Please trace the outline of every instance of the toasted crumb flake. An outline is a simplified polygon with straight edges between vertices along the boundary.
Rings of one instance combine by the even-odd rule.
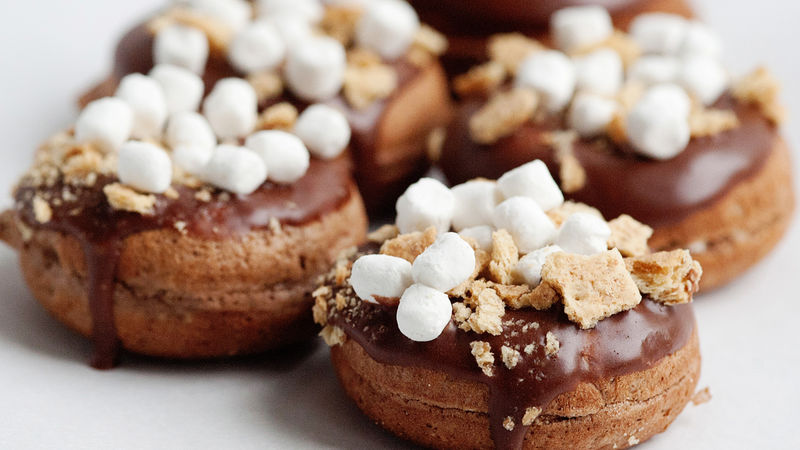
[[[532,53],[544,50],[546,48],[540,43],[519,33],[509,33],[507,34],[498,34],[491,37],[488,42],[488,53],[491,60],[503,65],[507,72],[512,74],[516,73],[519,64],[528,56]]]
[[[478,365],[486,376],[493,376],[493,367],[495,359],[491,349],[491,345],[487,342],[483,341],[474,341],[470,343],[471,353],[475,358]]]
[[[261,130],[274,130],[272,129],[287,131],[293,128],[298,116],[298,112],[295,106],[287,102],[281,102],[266,109],[260,114],[257,122],[256,129]]]
[[[705,387],[694,394],[692,399],[692,403],[696,406],[709,402],[712,398],[709,387]]]
[[[503,421],[503,427],[508,431],[513,431],[515,427],[515,422],[514,422],[512,417],[508,416]]]
[[[49,222],[52,218],[52,210],[49,203],[40,196],[36,195],[33,199],[32,203],[35,220],[39,223],[43,224]]]
[[[344,286],[346,282],[349,278],[351,273],[351,265],[344,261],[338,261],[335,267],[334,272],[334,281],[337,286]]]
[[[765,116],[771,121],[776,124],[781,124],[785,119],[786,115],[786,111],[779,101],[780,88],[780,84],[770,71],[764,67],[760,67],[750,74],[744,77],[732,86],[732,94],[738,100],[756,105]]]
[[[414,38],[412,45],[416,48],[423,50],[431,55],[436,56],[444,54],[448,47],[448,40],[444,35],[428,25],[423,24],[417,32]]]
[[[492,144],[504,137],[511,135],[526,122],[531,119],[539,103],[539,97],[534,91],[526,89],[512,89],[512,90],[495,94],[489,101],[469,119],[469,128],[472,139],[479,144]]]
[[[328,303],[327,301],[331,294],[331,289],[327,286],[321,286],[311,294],[315,301],[312,311],[314,322],[320,325],[324,326],[327,324],[328,312]]]
[[[559,166],[559,175],[562,191],[566,193],[576,192],[584,187],[586,182],[586,173],[580,162],[574,154],[574,143],[578,138],[578,134],[573,130],[559,131],[549,133],[546,137],[549,144],[555,151],[555,156]]]
[[[182,234],[186,234],[187,232],[187,223],[184,221],[176,221],[173,225],[176,230]]]
[[[537,407],[530,407],[527,408],[522,420],[523,426],[530,426],[542,412],[542,409]]]
[[[328,346],[332,347],[346,343],[347,337],[343,330],[337,326],[326,325],[319,334],[323,339]]]
[[[435,127],[429,134],[426,140],[426,155],[431,163],[435,163],[438,162],[441,156],[442,150],[446,137],[446,127]]]
[[[520,352],[510,347],[503,345],[501,349],[502,358],[503,362],[508,369],[512,369],[516,367],[519,362],[521,358]]]
[[[344,309],[347,305],[347,298],[340,292],[338,292],[335,297],[335,304],[337,311],[340,311]]]
[[[119,183],[114,183],[105,186],[103,190],[109,203],[114,209],[135,212],[144,215],[153,215],[156,197],[152,195],[141,194]]]
[[[433,244],[437,236],[436,229],[432,227],[422,232],[414,232],[402,235],[384,242],[381,248],[380,253],[405,259],[413,263],[416,258],[428,247]]]
[[[393,67],[379,63],[361,65],[349,63],[346,70],[343,90],[344,96],[348,103],[356,109],[363,109],[370,106],[375,102],[389,97],[396,88],[398,83],[398,78],[397,73]]]
[[[513,284],[513,272],[519,260],[519,252],[510,234],[505,230],[499,230],[492,233],[492,244],[491,259],[489,266],[490,279],[495,282],[502,284]]]
[[[493,92],[505,81],[507,74],[505,67],[501,63],[494,61],[476,66],[471,69],[466,73],[455,78],[453,86],[456,93],[463,97],[467,97],[475,95],[488,95]]]
[[[399,230],[395,225],[391,224],[387,224],[382,226],[376,230],[368,234],[367,238],[371,242],[378,243],[382,243],[388,240],[395,238],[399,235]]]
[[[259,103],[279,97],[283,92],[284,87],[282,79],[279,74],[273,71],[264,71],[247,75],[246,79],[256,92]]]
[[[604,219],[599,210],[585,204],[571,201],[565,201],[563,204],[556,208],[547,211],[547,215],[554,223],[557,227],[564,223],[568,217],[576,213],[584,213],[593,215],[599,218]]]
[[[481,290],[471,298],[475,311],[471,315],[467,321],[473,331],[479,334],[484,333],[488,333],[492,335],[500,335],[502,332],[502,318],[505,313],[505,305],[494,290],[490,288],[486,288]]]
[[[670,305],[686,303],[690,302],[694,293],[699,289],[699,282],[702,275],[702,269],[699,263],[693,260],[688,250],[676,250],[668,252],[662,252],[630,258],[625,261],[633,279],[641,292],[648,295],[655,301]]]
[[[552,332],[548,331],[546,335],[545,352],[547,356],[551,356],[557,354],[560,348],[560,343],[556,337]]]
[[[456,302],[452,304],[453,310],[453,318],[457,325],[463,330],[468,331],[472,328],[466,323],[472,313],[472,310],[462,302]]]
[[[207,189],[201,189],[195,193],[195,199],[196,199],[203,202],[207,202],[211,201],[211,192]]]
[[[323,33],[339,41],[346,47],[353,41],[357,24],[363,13],[360,9],[347,5],[342,6],[330,5],[325,8],[325,14],[319,24],[319,26]]]
[[[701,107],[692,109],[689,118],[689,123],[691,132],[691,136],[695,138],[711,136],[736,128],[741,125],[735,112],[731,110],[713,109],[708,109]]]
[[[548,258],[542,269],[542,280],[551,286],[561,295],[568,318],[579,325],[584,329],[593,328],[598,321],[617,313],[630,309],[641,302],[641,295],[629,272],[621,255],[618,250],[614,249],[597,255],[589,256],[565,253],[555,253]]]
[[[630,216],[626,215],[622,215],[617,218],[612,220],[608,224],[612,232],[607,244],[609,248],[617,248],[623,256],[639,256],[648,253],[649,250],[647,242],[654,232],[652,228],[639,222]]]

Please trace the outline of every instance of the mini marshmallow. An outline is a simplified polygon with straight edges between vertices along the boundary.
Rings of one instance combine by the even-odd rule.
[[[398,329],[408,338],[417,342],[427,342],[436,339],[450,322],[452,314],[452,305],[447,295],[429,287],[420,285],[412,285],[405,291],[400,299],[396,314]]]
[[[624,76],[624,70],[622,60],[617,52],[607,48],[603,48],[581,57],[574,58],[575,69],[576,73],[576,89],[609,96],[615,95],[620,89],[622,85]]]
[[[473,239],[477,244],[480,249],[488,252],[492,250],[493,244],[493,230],[491,226],[485,225],[462,229],[459,233],[460,236],[465,239]]]
[[[334,39],[322,36],[315,36],[306,39],[292,47],[288,53],[285,69],[286,80],[290,89],[301,98],[308,101],[319,101],[328,99],[336,95],[342,87],[346,65],[346,55],[342,44]]]
[[[537,286],[541,283],[541,270],[548,257],[552,254],[565,251],[556,245],[551,245],[536,250],[526,255],[519,260],[514,271],[515,276],[526,284],[533,288]]]
[[[202,174],[204,180],[218,187],[234,193],[246,195],[256,190],[267,179],[267,169],[262,159],[248,148],[231,145],[219,145],[214,151]]]
[[[202,74],[205,69],[209,54],[209,46],[207,36],[198,29],[181,25],[170,25],[159,31],[155,37],[153,50],[155,65],[168,64],[182,67],[197,74]]]
[[[181,112],[170,117],[165,134],[165,141],[173,151],[173,159],[176,165],[192,174],[201,174],[203,169],[210,159],[217,144],[216,136],[205,118],[200,114],[193,112]]]
[[[675,82],[677,79],[680,66],[679,60],[673,56],[653,55],[645,55],[634,62],[628,70],[628,80],[641,82],[648,86],[650,85]]]
[[[295,124],[293,132],[303,141],[313,155],[322,159],[331,159],[339,156],[348,145],[351,137],[351,128],[346,118],[338,109],[322,104],[314,104],[305,109],[300,115]]]
[[[414,260],[412,267],[412,275],[415,283],[421,284],[445,292],[454,288],[468,279],[475,270],[475,253],[472,247],[456,233],[448,232],[439,236],[436,241]]]
[[[156,139],[161,136],[168,114],[165,96],[160,84],[151,78],[140,74],[129,74],[122,79],[114,96],[126,102],[133,111],[133,125],[131,136],[138,139]]]
[[[432,178],[423,178],[410,186],[396,202],[396,224],[401,233],[408,233],[416,231],[423,231],[429,227],[434,226],[439,234],[449,231],[455,208],[455,198],[451,191],[439,181]]]
[[[544,98],[547,109],[551,112],[557,112],[561,110],[568,104],[574,93],[576,81],[576,76],[574,64],[567,56],[560,52],[552,50],[547,50],[534,53],[523,60],[519,67],[515,81],[516,86],[522,88],[531,88],[537,90]]]
[[[136,141],[128,141],[120,147],[118,158],[118,177],[121,182],[143,192],[154,193],[162,193],[170,187],[172,175],[172,161],[165,150],[153,144]]]
[[[244,0],[188,0],[188,4],[194,11],[219,21],[227,26],[235,32],[241,29],[252,19],[252,7],[248,1]]]
[[[380,254],[373,254],[360,257],[353,264],[349,281],[357,296],[365,301],[372,303],[378,303],[374,296],[388,298],[400,298],[406,289],[413,284],[411,263],[402,258]]]
[[[702,55],[718,59],[722,57],[723,49],[722,41],[719,35],[707,25],[697,21],[692,21],[688,23],[683,42],[680,49],[680,54],[684,56],[695,55]]]
[[[629,32],[634,41],[638,44],[645,53],[651,53],[667,55],[675,55],[680,49],[683,44],[688,25],[686,19],[676,14],[662,13],[649,13],[640,15],[634,19],[630,26]]]
[[[325,12],[323,7],[319,0],[257,0],[258,16],[266,17],[278,15],[295,15],[309,23],[318,23],[323,17]]]
[[[273,15],[259,19],[259,21],[271,24],[277,31],[281,37],[288,51],[305,40],[314,35],[313,27],[308,22],[298,15],[290,14],[282,14],[278,15]]]
[[[276,67],[283,61],[286,51],[286,46],[276,27],[266,22],[259,21],[252,23],[244,28],[235,36],[228,49],[228,57],[234,67],[241,72],[248,73],[270,70]]]
[[[357,24],[355,38],[358,45],[376,52],[384,58],[392,60],[398,58],[406,53],[421,25],[416,12],[406,1],[398,0],[375,0],[367,5],[365,12]]]
[[[283,131],[275,130],[269,130],[256,133],[247,138],[245,146],[261,157],[268,169],[268,179],[277,183],[290,184],[303,177],[308,169],[310,161],[309,153],[302,141],[296,136]]]
[[[626,125],[628,137],[633,147],[641,154],[657,159],[670,159],[684,150],[690,139],[690,131],[688,121],[688,116],[691,102],[685,91],[677,86],[669,84],[655,86],[647,91],[635,105],[627,117]]]
[[[678,77],[679,81],[687,91],[706,105],[710,105],[714,103],[728,87],[729,76],[727,72],[720,62],[711,57],[696,54],[686,57],[682,62]]]
[[[613,33],[613,26],[610,15],[606,9],[599,6],[577,6],[560,9],[551,16],[551,27],[556,45],[560,49],[566,52],[575,50],[604,41]]]
[[[197,111],[204,93],[204,83],[202,79],[194,73],[184,68],[177,66],[165,64],[161,64],[156,66],[149,72],[149,76],[159,83],[163,91],[167,106],[167,110],[170,115],[175,113],[182,112]]]
[[[545,211],[558,207],[564,202],[564,196],[556,183],[553,179],[546,165],[540,160],[534,160],[510,171],[501,176],[497,181],[497,187],[502,196],[507,199],[518,196],[532,198]]]
[[[607,244],[611,231],[607,223],[602,219],[594,215],[585,213],[575,213],[568,217],[559,230],[556,240],[556,245],[566,252],[590,256],[596,254],[606,251],[608,248]]]
[[[452,222],[453,228],[457,231],[476,226],[492,224],[494,209],[498,202],[497,182],[486,180],[473,180],[453,187],[451,190],[455,199],[455,207]]]
[[[619,107],[618,103],[614,100],[602,96],[589,93],[579,93],[574,99],[571,105],[567,118],[569,127],[577,131],[581,137],[590,138],[604,133],[608,125],[612,120]]]
[[[222,140],[238,138],[250,134],[255,126],[258,114],[258,104],[257,95],[252,86],[245,80],[238,78],[227,78],[217,82],[214,88],[205,101],[203,107],[203,112],[218,137]]]
[[[118,150],[123,143],[129,139],[133,124],[133,110],[126,102],[118,98],[106,97],[94,101],[88,104],[80,114],[75,125],[75,139],[81,143],[92,143],[96,145],[103,151],[109,152]]]
[[[495,218],[494,222],[496,229],[506,229],[512,237],[519,250],[524,255],[551,243],[557,234],[555,226],[536,201],[527,197],[512,197],[499,205],[495,210]]]
[[[663,112],[674,113],[683,117],[688,117],[691,109],[691,100],[685,90],[679,85],[672,83],[663,83],[649,88],[640,98],[639,102],[654,103],[666,110]]]

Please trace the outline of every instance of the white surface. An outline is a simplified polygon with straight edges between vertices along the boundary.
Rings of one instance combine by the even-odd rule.
[[[86,364],[90,344],[62,328],[35,303],[22,282],[14,253],[0,244],[0,448],[234,448],[401,447],[406,446],[368,422],[344,396],[330,368],[325,345],[318,345],[299,357],[288,360],[274,356],[237,362],[180,364],[127,357],[123,366],[111,372],[94,372]],[[800,225],[796,219],[791,232],[774,253],[734,284],[696,300],[704,361],[700,387],[710,386],[714,400],[698,407],[690,406],[666,432],[641,447],[649,449],[694,448],[800,448],[797,425],[800,396],[800,348],[796,323],[800,308],[797,286]],[[0,131],[4,143],[0,155],[0,205],[7,205],[10,186],[28,164],[36,144],[75,118],[75,97],[109,68],[112,46],[123,29],[159,4],[159,0],[128,2],[47,0],[20,2],[4,1],[0,7],[0,82]],[[777,0],[748,1],[715,0],[702,3],[700,10],[724,36],[728,58],[737,73],[765,62],[785,81],[784,97],[794,114],[784,129],[794,147],[800,145],[800,68],[796,53],[800,3]],[[793,164],[800,174],[799,155]]]

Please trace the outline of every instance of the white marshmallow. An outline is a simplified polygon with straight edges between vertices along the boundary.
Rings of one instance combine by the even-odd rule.
[[[250,24],[243,29],[235,36],[228,49],[228,57],[234,67],[241,72],[250,73],[272,69],[278,66],[283,60],[286,53],[286,46],[276,27],[267,22],[258,21]]]
[[[218,137],[222,140],[244,137],[252,132],[256,124],[258,113],[258,104],[257,95],[252,86],[245,80],[238,78],[227,78],[217,82],[214,88],[205,101],[203,107],[203,112]]]
[[[348,145],[351,137],[351,128],[346,118],[338,109],[322,104],[315,104],[308,107],[301,113],[296,122],[293,131],[305,144],[313,155],[322,159],[331,159],[339,156]]]
[[[681,66],[678,77],[679,81],[687,91],[706,105],[710,105],[714,103],[727,88],[729,79],[728,73],[720,62],[712,57],[695,54],[684,59]]]
[[[604,133],[608,125],[612,120],[619,106],[616,101],[602,96],[589,93],[579,93],[574,99],[571,105],[567,118],[569,127],[577,131],[581,137],[587,138],[596,136]]]
[[[197,74],[202,74],[205,70],[209,54],[209,46],[207,36],[198,29],[181,25],[170,25],[159,31],[155,38],[153,50],[155,64],[168,64],[182,67]]]
[[[683,42],[679,53],[684,56],[695,55],[703,55],[714,58],[721,58],[723,53],[723,46],[722,41],[719,35],[707,25],[697,21],[690,21],[687,27]]]
[[[170,187],[172,175],[172,162],[165,150],[153,144],[136,141],[128,141],[120,147],[118,158],[118,176],[121,182],[143,192],[156,193],[162,193]]]
[[[519,67],[515,81],[516,87],[536,89],[544,98],[545,105],[550,112],[557,112],[563,109],[569,102],[575,90],[576,76],[574,64],[567,56],[560,52],[552,50],[547,50],[534,53],[523,60]]]
[[[308,22],[298,15],[292,14],[280,14],[261,18],[260,21],[271,24],[277,31],[281,37],[288,51],[300,43],[314,35],[313,27]]]
[[[451,190],[455,199],[455,207],[452,222],[453,228],[457,231],[476,226],[492,224],[494,209],[498,202],[497,182],[486,180],[473,180],[453,187]]]
[[[576,89],[611,96],[615,95],[620,89],[622,85],[624,77],[624,70],[622,60],[617,52],[607,48],[603,48],[581,57],[574,58],[576,74]]]
[[[416,258],[412,266],[412,275],[415,283],[421,284],[445,292],[454,288],[469,278],[475,270],[475,253],[472,247],[456,233],[448,232],[439,236],[435,242]]]
[[[353,264],[349,281],[358,297],[370,303],[378,303],[374,297],[397,298],[401,297],[406,289],[413,284],[411,263],[402,258],[380,254],[360,256]]]
[[[646,55],[634,61],[628,70],[628,79],[632,81],[639,81],[649,86],[655,84],[675,82],[678,76],[680,65],[679,60],[673,56],[653,55]]]
[[[420,27],[420,22],[416,12],[407,2],[400,0],[375,0],[368,5],[356,28],[355,40],[358,45],[374,51],[386,59],[395,59],[406,53]]]
[[[452,314],[452,305],[447,295],[429,287],[418,285],[413,285],[405,291],[400,299],[396,315],[397,325],[402,334],[415,342],[427,342],[436,339],[450,322]]]
[[[320,21],[324,15],[324,9],[319,0],[258,0],[257,4],[259,16],[264,17],[279,15],[295,15],[310,23],[316,23]]]
[[[204,180],[220,188],[239,194],[249,194],[256,190],[267,179],[267,169],[262,159],[248,148],[231,145],[220,145],[214,151],[202,174]]]
[[[396,224],[401,233],[408,233],[416,231],[423,231],[429,227],[434,226],[439,234],[449,231],[455,208],[455,199],[451,191],[439,181],[432,178],[423,178],[407,188],[403,195],[396,201]]]
[[[237,31],[244,27],[252,18],[252,7],[248,1],[244,0],[188,0],[188,4],[194,11],[219,21],[234,31]]]
[[[576,6],[561,9],[555,12],[550,19],[553,36],[557,47],[567,52],[601,42],[608,38],[613,32],[613,26],[610,15],[606,9],[599,6]]]
[[[217,144],[216,136],[205,118],[200,114],[192,112],[182,112],[171,116],[167,125],[165,136],[165,141],[173,151],[173,159],[176,165],[190,173],[196,175],[201,174],[203,169],[210,159]]]
[[[541,283],[541,270],[548,257],[552,254],[565,251],[556,245],[551,245],[539,249],[527,254],[518,261],[515,270],[515,276],[526,284],[533,288],[537,286]]]
[[[309,37],[291,48],[288,54],[285,69],[286,80],[289,87],[297,96],[308,101],[319,101],[328,99],[336,95],[340,90],[343,84],[346,61],[345,51],[340,42],[328,37],[320,36],[316,37]]]
[[[133,125],[131,136],[138,139],[156,139],[161,136],[168,114],[165,96],[161,86],[153,79],[141,74],[129,74],[122,79],[114,96],[125,101],[133,109]]]
[[[495,210],[495,217],[494,224],[497,229],[503,229],[508,230],[521,254],[527,254],[551,243],[557,234],[555,226],[536,201],[527,197],[512,197],[499,205]]]
[[[569,216],[559,230],[556,240],[556,245],[566,252],[590,256],[607,250],[607,244],[611,231],[607,223],[602,219],[592,214],[582,213],[576,213]]]
[[[510,171],[501,176],[497,181],[497,186],[499,191],[505,199],[519,196],[531,198],[536,201],[541,208],[546,211],[559,206],[564,202],[563,194],[551,175],[546,165],[540,160],[534,160]]]
[[[155,66],[149,73],[149,76],[158,82],[163,91],[169,114],[181,112],[197,111],[204,93],[204,83],[202,79],[194,73],[184,68],[178,66],[163,64]]]
[[[296,136],[283,131],[275,130],[269,130],[256,133],[247,138],[245,146],[260,156],[268,168],[268,179],[277,183],[289,184],[296,181],[304,176],[309,166],[310,160],[309,153],[302,141]]]
[[[462,229],[459,233],[460,236],[465,239],[469,238],[475,240],[479,248],[488,252],[492,250],[493,244],[493,230],[491,226],[485,225]]]
[[[106,97],[94,101],[88,104],[80,114],[75,125],[75,137],[78,142],[95,144],[102,150],[108,152],[118,150],[123,143],[129,139],[133,124],[133,110],[126,102],[118,98]]]
[[[626,126],[629,139],[633,147],[641,154],[657,159],[670,159],[684,150],[690,139],[690,131],[688,121],[688,117],[690,106],[690,99],[682,89],[674,85],[666,84],[653,87],[636,103],[627,117]]]
[[[649,13],[640,15],[631,23],[629,32],[634,41],[638,44],[645,53],[651,53],[667,55],[674,55],[681,49],[688,26],[686,19],[678,15],[666,13]]]

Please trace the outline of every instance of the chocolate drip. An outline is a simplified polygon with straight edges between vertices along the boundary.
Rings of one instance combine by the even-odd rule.
[[[608,219],[625,213],[653,227],[669,226],[714,203],[734,187],[757,172],[766,161],[778,137],[775,127],[753,106],[737,102],[726,94],[713,107],[724,109],[732,109],[739,118],[740,126],[713,136],[693,139],[684,151],[674,158],[664,161],[653,160],[637,155],[628,147],[617,147],[606,139],[578,140],[574,146],[574,153],[587,173],[586,185],[580,190],[566,195],[571,199],[597,207]],[[482,105],[478,100],[466,102],[449,129],[440,164],[451,183],[460,183],[476,177],[497,178],[505,172],[534,159],[542,159],[554,174],[558,174],[558,165],[552,149],[545,139],[547,133],[563,128],[561,121],[552,119],[544,123],[526,125],[510,136],[492,145],[479,145],[471,139],[468,126],[469,118]]]

